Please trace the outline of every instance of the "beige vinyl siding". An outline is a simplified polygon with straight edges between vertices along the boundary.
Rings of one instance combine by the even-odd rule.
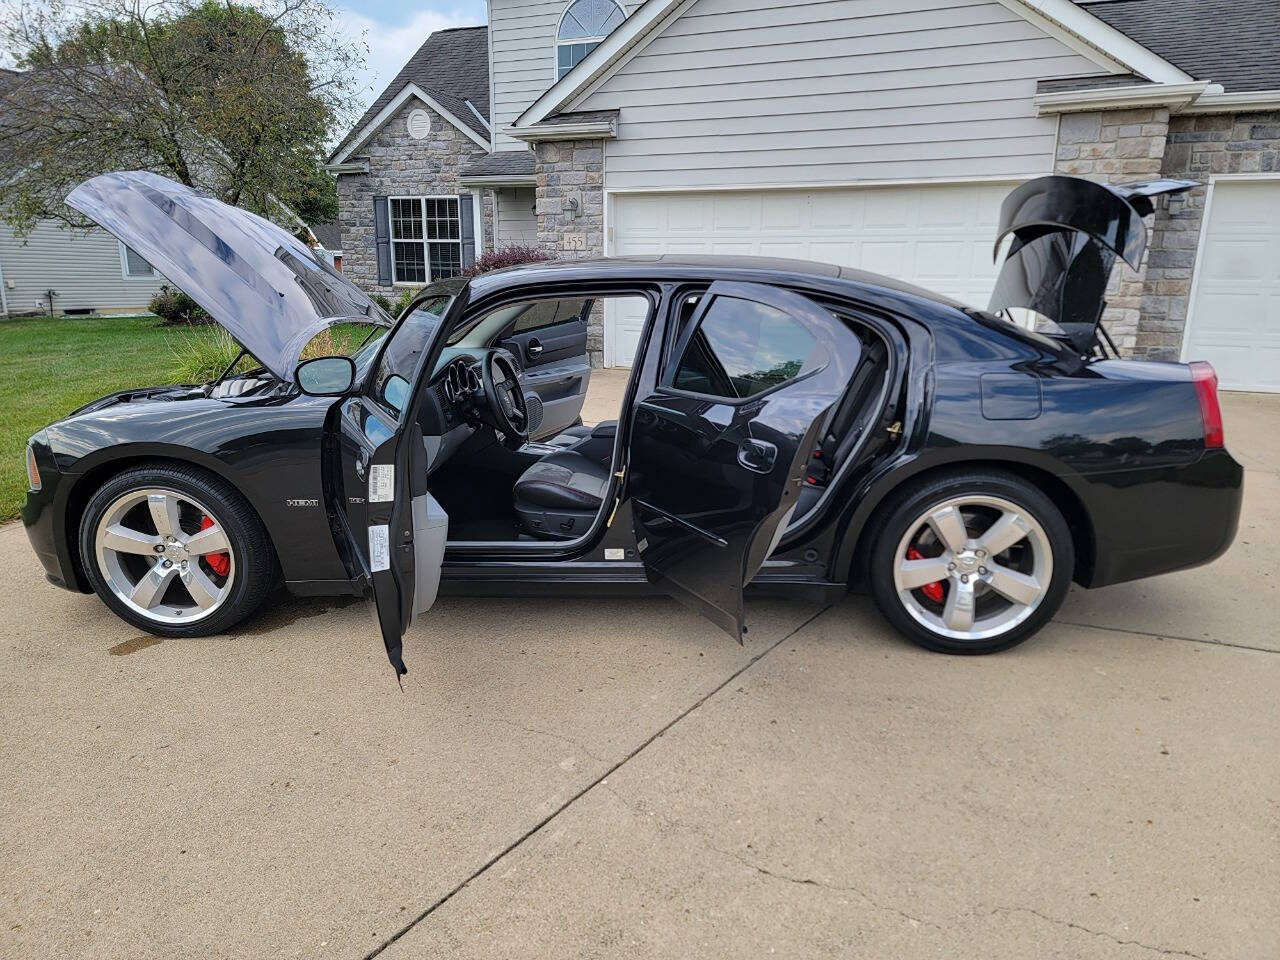
[[[681,186],[753,186],[1034,176],[1052,171],[1057,118],[1037,116],[1033,101],[1037,79],[1106,73],[1102,68],[993,0],[838,0],[778,5],[760,0],[699,0],[614,75],[570,107],[575,110],[621,109],[620,138],[606,145],[605,170],[609,189]]]
[[[490,0],[490,38],[492,118],[496,150],[518,149],[526,145],[503,135],[499,132],[509,125],[556,81],[556,33],[562,14],[572,0]],[[641,5],[638,0],[621,4],[629,14]]]
[[[53,301],[55,311],[90,309],[106,312],[145,311],[151,298],[165,281],[161,276],[132,278],[122,277],[120,242],[103,230],[75,231],[63,229],[53,222],[42,222],[23,240],[16,238],[8,226],[0,222],[0,270],[3,274],[6,301],[10,314],[46,310],[45,290],[54,289],[58,295]]]
[[[536,244],[538,231],[536,214],[534,210],[535,198],[535,189],[529,188],[509,188],[496,191],[497,219],[495,245],[498,249],[509,246],[531,246]]]

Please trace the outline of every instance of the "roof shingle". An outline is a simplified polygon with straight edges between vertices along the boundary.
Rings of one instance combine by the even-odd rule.
[[[1227,92],[1247,92],[1280,89],[1280,3],[1275,0],[1075,0],[1076,4],[1197,79],[1221,83]]]

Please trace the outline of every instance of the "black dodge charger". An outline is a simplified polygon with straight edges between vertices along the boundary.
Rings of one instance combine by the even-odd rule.
[[[1005,649],[1033,635],[1058,609],[1072,581],[1094,588],[1203,563],[1220,555],[1235,536],[1243,470],[1225,449],[1214,373],[1208,365],[1120,361],[1099,323],[1114,262],[1140,263],[1155,198],[1192,185],[1166,181],[1119,189],[1061,176],[1026,182],[1004,201],[996,245],[1005,255],[989,313],[880,276],[814,263],[742,258],[636,258],[537,265],[428,286],[396,321],[279,226],[147,173],[111,173],[81,184],[67,201],[134,249],[219,321],[245,350],[212,384],[130,390],[95,401],[30,438],[24,524],[52,583],[97,595],[122,618],[154,634],[193,636],[226,632],[252,613],[281,581],[294,595],[359,595],[372,602],[392,667],[403,673],[402,635],[445,589],[504,594],[668,592],[741,640],[744,588],[828,601],[863,583],[893,626],[930,650],[978,654]],[[618,420],[582,427],[590,318],[609,312],[630,318],[640,340]],[[315,356],[316,336],[339,324],[362,345],[347,355]]]

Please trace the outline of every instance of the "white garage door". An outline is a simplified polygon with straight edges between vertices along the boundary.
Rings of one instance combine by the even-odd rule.
[[[1213,186],[1183,352],[1184,360],[1208,360],[1214,365],[1223,388],[1280,392],[1280,180],[1262,181],[1217,181]]]
[[[986,307],[996,274],[992,252],[1000,204],[1014,184],[980,184],[823,190],[614,195],[611,210],[612,253],[617,256],[654,253],[755,255],[797,258],[857,267],[908,281],[980,307]],[[628,365],[635,353],[643,317],[622,315],[606,317],[606,364]]]

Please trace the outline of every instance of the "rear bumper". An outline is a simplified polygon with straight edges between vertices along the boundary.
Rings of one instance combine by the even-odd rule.
[[[1129,581],[1205,564],[1222,555],[1235,539],[1243,498],[1243,468],[1226,450],[1209,450],[1190,465],[1108,473],[1089,477],[1089,495],[1095,547],[1093,569],[1081,576],[1082,585],[1093,588]]]

